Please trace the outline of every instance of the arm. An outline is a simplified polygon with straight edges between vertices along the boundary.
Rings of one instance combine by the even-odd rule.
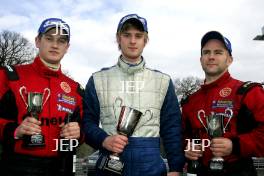
[[[174,171],[181,172],[185,161],[184,162],[184,157],[182,149],[182,143],[181,118],[180,111],[177,98],[175,93],[173,84],[171,80],[170,79],[169,85],[165,99],[161,110],[161,114],[160,121],[161,125],[160,130],[160,134],[162,138],[164,146],[167,156],[170,172]]]
[[[84,110],[83,125],[83,129],[85,136],[85,142],[93,147],[93,148],[100,149],[102,148],[102,144],[105,139],[108,135],[106,132],[99,127],[100,113],[100,106],[99,102],[95,88],[93,77],[91,76],[87,84],[85,89],[84,102]]]
[[[80,130],[81,128],[81,122],[83,118],[83,106],[84,90],[80,84],[79,83],[76,90],[77,94],[77,104],[75,108],[73,113],[67,113],[64,119],[64,123],[59,126],[62,127],[60,136],[65,138],[74,139],[78,139],[80,143],[83,143],[84,141],[84,133]]]
[[[199,130],[195,131],[197,132],[192,132],[192,130],[191,123],[189,118],[190,106],[188,106],[189,104],[189,97],[185,97],[187,98],[181,102],[182,108],[182,120],[183,136],[183,140],[182,142],[186,159],[191,160],[198,160],[200,156],[201,158],[203,154],[203,153],[201,145],[193,145],[193,142],[189,141],[192,139],[200,139],[199,132]],[[194,148],[195,150],[192,149]]]
[[[10,89],[8,85],[8,80],[5,71],[6,70],[0,69],[0,118],[0,141],[1,141],[10,148],[14,143],[14,132],[17,126],[18,126],[17,121],[17,109],[13,92]]]
[[[250,157],[254,156],[259,157],[263,157],[264,155],[264,142],[263,144],[264,138],[264,92],[263,88],[259,87],[255,87],[246,94],[243,100],[242,105],[245,105],[249,111],[246,111],[251,114],[254,119],[256,125],[255,126],[252,130],[248,130],[248,132],[241,134],[236,138],[232,139],[233,147],[233,153],[243,157]],[[251,119],[247,119],[248,124],[245,124],[244,128],[248,127],[250,123],[249,120]],[[248,116],[242,116],[246,114],[244,112],[239,118],[245,118]]]
[[[24,135],[30,135],[41,132],[40,131],[40,121],[38,121],[32,117],[30,117],[26,113],[25,118],[19,125],[17,120],[18,112],[18,107],[17,107],[15,95],[9,86],[9,80],[13,77],[9,77],[5,76],[7,75],[5,71],[4,70],[0,70],[0,80],[1,84],[0,91],[0,139],[8,148],[9,150],[14,145],[15,141],[14,139],[20,138]],[[13,71],[11,75],[12,76],[14,76]],[[17,74],[14,75],[17,76]]]
[[[100,109],[100,105],[98,100],[96,91],[95,89],[93,77],[92,76],[89,80],[85,90],[84,107],[84,112],[83,127],[85,135],[85,139],[86,143],[97,149],[101,149],[104,148],[108,150],[113,152],[118,153],[122,152],[125,146],[128,142],[128,138],[122,135],[115,135],[109,136],[105,131],[100,128],[99,129]]]

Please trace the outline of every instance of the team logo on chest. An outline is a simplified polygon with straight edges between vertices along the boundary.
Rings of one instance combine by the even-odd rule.
[[[67,82],[61,82],[60,85],[61,89],[66,93],[70,93],[71,92],[71,88]]]
[[[232,89],[228,87],[224,87],[226,88],[221,89],[219,93],[220,97],[226,97],[230,95],[232,91]]]

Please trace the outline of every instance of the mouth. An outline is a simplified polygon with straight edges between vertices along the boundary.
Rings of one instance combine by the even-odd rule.
[[[54,55],[58,55],[60,53],[56,51],[49,51],[50,54]]]
[[[137,50],[137,48],[135,47],[128,47],[128,49],[133,50]]]
[[[214,64],[210,63],[212,64],[207,64],[207,66],[217,66],[217,64]]]

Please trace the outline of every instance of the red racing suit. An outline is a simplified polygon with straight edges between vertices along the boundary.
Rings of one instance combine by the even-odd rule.
[[[60,129],[59,125],[64,122],[64,119],[68,113],[73,113],[76,109],[80,109],[80,117],[82,117],[82,94],[83,90],[81,89],[79,84],[63,74],[60,69],[57,71],[52,71],[43,64],[39,57],[37,57],[32,64],[15,66],[14,69],[7,67],[8,69],[0,68],[0,84],[1,82],[0,91],[0,139],[4,146],[4,153],[9,152],[17,154],[28,155],[39,157],[54,157],[58,156],[58,151],[52,151],[56,149],[56,139],[60,139]],[[38,117],[41,122],[41,129],[45,139],[45,147],[39,147],[27,148],[23,146],[23,139],[14,139],[14,131],[23,120],[27,113],[27,92],[38,92],[43,93],[43,107],[41,112]],[[50,89],[50,96],[48,96],[48,92],[44,89]],[[24,89],[20,89],[24,86]]]
[[[225,113],[225,110],[229,108],[234,112],[229,123],[228,122],[230,116],[225,116],[223,126],[227,128],[222,136],[232,140],[233,146],[232,154],[228,156],[224,157],[225,162],[230,164],[244,158],[249,158],[254,156],[259,157],[264,157],[264,92],[262,86],[256,83],[246,84],[238,80],[232,78],[228,72],[227,72],[213,83],[206,85],[202,85],[200,90],[199,90],[190,96],[182,104],[183,123],[185,139],[191,139],[198,135],[200,139],[210,139],[205,128],[198,118],[198,113],[201,109],[205,112],[205,116],[201,114],[201,119],[207,127],[206,119],[211,112],[218,113]],[[212,152],[208,146],[203,153],[202,162],[205,167],[207,167],[210,159],[213,157]]]

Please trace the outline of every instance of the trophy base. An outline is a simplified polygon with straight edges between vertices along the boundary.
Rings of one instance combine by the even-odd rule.
[[[28,135],[24,137],[24,146],[27,147],[43,147],[45,146],[45,142],[44,137],[42,134],[33,134],[35,135],[28,136]]]
[[[106,171],[108,171],[112,173],[114,173],[118,175],[122,175],[122,172],[124,164],[123,164],[118,156],[112,155],[108,155],[110,156],[105,156],[103,157],[101,162],[99,166],[99,169]]]
[[[211,171],[215,172],[219,172],[223,171],[224,167],[224,159],[221,157],[215,157],[211,159],[209,165]]]

